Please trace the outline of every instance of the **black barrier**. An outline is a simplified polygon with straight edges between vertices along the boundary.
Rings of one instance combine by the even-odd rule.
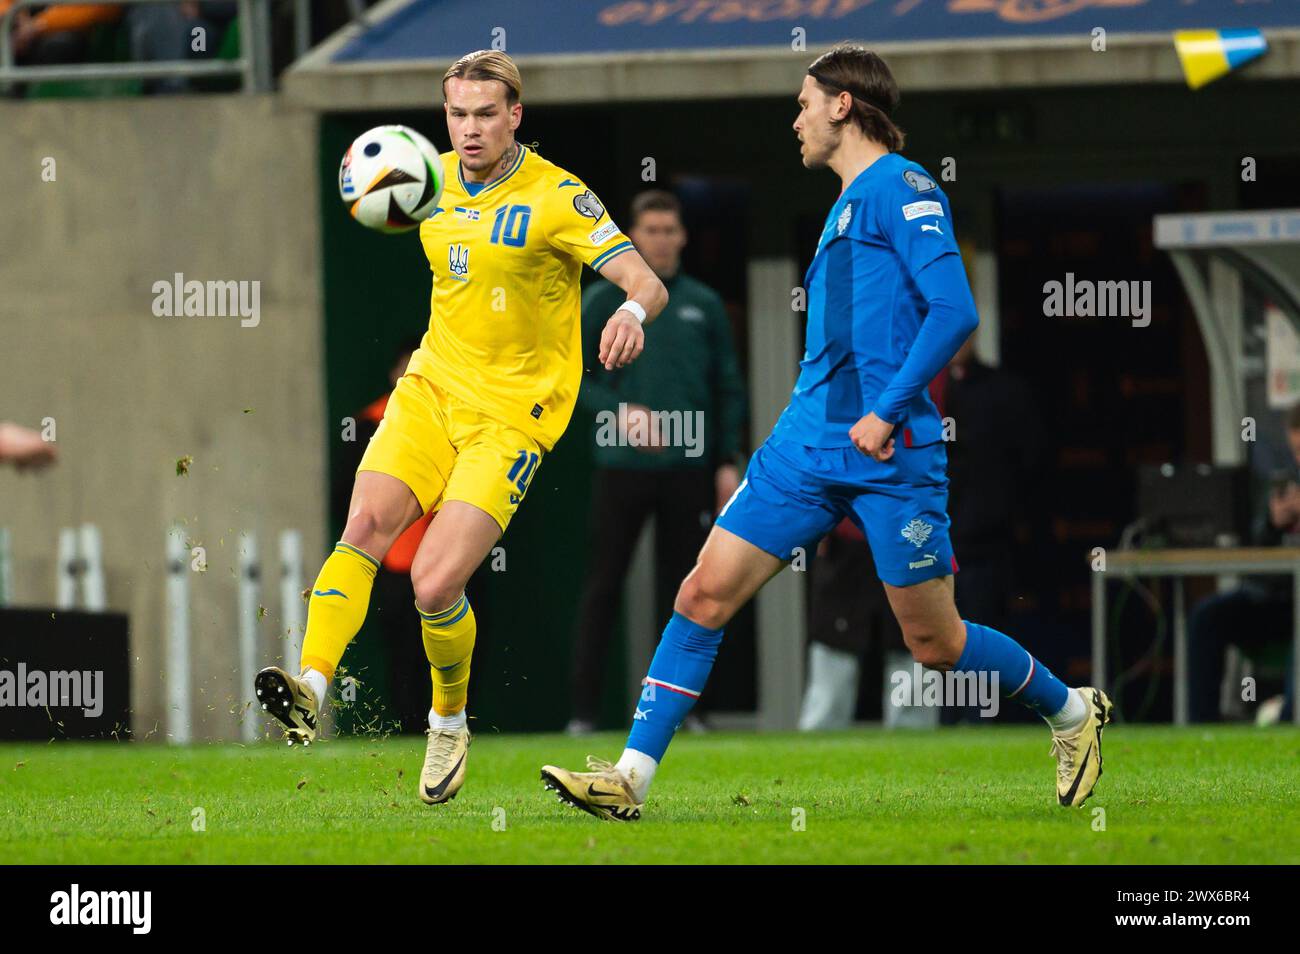
[[[121,739],[129,737],[130,674],[128,617],[124,614],[34,609],[0,609],[0,739],[46,740],[51,739]]]

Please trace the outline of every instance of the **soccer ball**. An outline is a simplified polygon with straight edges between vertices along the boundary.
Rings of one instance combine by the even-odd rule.
[[[438,151],[431,142],[418,132],[402,125],[386,125],[370,129],[355,140],[344,155],[339,172],[340,195],[357,221],[370,228],[386,233],[400,233],[417,227],[435,208],[443,191],[444,171]]]

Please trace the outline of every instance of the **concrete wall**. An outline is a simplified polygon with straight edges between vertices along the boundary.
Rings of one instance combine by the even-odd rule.
[[[0,150],[7,167],[0,208],[0,417],[33,426],[53,418],[61,460],[39,476],[0,469],[0,523],[14,534],[15,604],[45,606],[55,602],[57,528],[89,521],[102,527],[109,608],[130,614],[133,658],[132,727],[138,739],[164,733],[164,553],[166,528],[180,520],[193,542],[207,547],[208,570],[191,574],[194,737],[230,738],[239,732],[234,711],[246,696],[237,674],[235,546],[240,530],[256,531],[265,558],[285,527],[303,531],[306,574],[315,574],[325,541],[322,346],[316,117],[268,97],[211,96],[87,101],[0,102]],[[237,317],[157,317],[153,285],[179,272],[188,280],[260,282],[260,321],[246,328]],[[270,612],[259,623],[262,657],[270,659],[279,635],[278,566],[266,559],[262,602]],[[188,477],[176,476],[176,460],[194,457]],[[46,157],[54,159],[55,181],[43,181]]]

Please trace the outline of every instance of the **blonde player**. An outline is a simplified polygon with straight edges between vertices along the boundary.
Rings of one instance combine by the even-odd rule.
[[[442,155],[447,182],[439,205],[419,230],[433,276],[430,327],[393,394],[358,469],[346,529],[312,587],[299,677],[273,667],[258,674],[255,689],[264,707],[287,725],[289,741],[312,742],[327,688],[346,647],[364,622],[376,567],[396,538],[427,511],[437,510],[410,570],[433,684],[427,750],[419,787],[420,799],[432,805],[452,799],[463,784],[470,738],[465,711],[476,620],[463,589],[504,531],[543,459],[565,429],[573,409],[582,371],[579,278],[585,263],[628,295],[603,328],[599,358],[607,369],[625,366],[641,353],[644,323],[667,304],[666,289],[580,179],[514,140],[522,117],[520,72],[501,51],[477,51],[458,60],[444,76],[445,115],[453,151]]]

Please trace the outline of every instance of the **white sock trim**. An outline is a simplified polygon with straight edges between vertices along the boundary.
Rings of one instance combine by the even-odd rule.
[[[632,788],[637,802],[644,802],[646,796],[658,767],[658,763],[650,756],[637,750],[626,748],[615,766],[628,781]]]
[[[1069,734],[1080,728],[1088,717],[1089,711],[1088,705],[1082,693],[1077,688],[1071,688],[1068,692],[1066,703],[1059,711],[1044,718],[1055,732]]]
[[[448,716],[441,715],[431,708],[428,715],[429,728],[434,731],[445,730],[453,731],[463,728],[467,725],[467,719],[466,710],[463,708],[456,713]]]
[[[317,701],[318,711],[322,710],[329,685],[329,681],[324,674],[308,666],[300,678],[302,682],[305,682],[312,691]]]

